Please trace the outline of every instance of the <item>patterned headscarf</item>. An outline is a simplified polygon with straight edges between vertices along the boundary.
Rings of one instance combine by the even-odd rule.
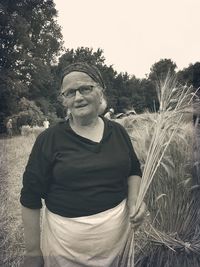
[[[90,65],[84,62],[76,62],[78,63],[73,63],[69,65],[63,70],[61,83],[66,75],[70,73],[75,71],[82,72],[86,73],[87,74],[96,82],[104,89],[105,89],[105,84],[103,80],[102,76],[98,68],[95,66],[91,64]]]

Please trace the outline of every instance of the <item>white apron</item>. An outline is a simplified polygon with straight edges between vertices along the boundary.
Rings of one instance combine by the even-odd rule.
[[[113,208],[94,215],[72,218],[63,217],[53,213],[46,209],[43,220],[42,243],[42,250],[45,262],[45,267],[116,267],[121,254],[125,246],[130,228],[127,204],[125,199],[120,204]]]

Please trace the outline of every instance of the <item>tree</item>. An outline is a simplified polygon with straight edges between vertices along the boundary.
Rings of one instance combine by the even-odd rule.
[[[18,110],[17,104],[20,98],[24,96],[29,97],[35,97],[41,92],[45,95],[44,91],[50,88],[49,84],[51,80],[51,67],[59,53],[62,46],[62,37],[60,29],[56,21],[57,12],[53,0],[20,0],[16,1],[8,0],[0,0],[0,6],[1,14],[0,21],[1,27],[0,36],[1,40],[0,47],[0,77],[1,85],[0,102],[3,103],[3,108],[1,105],[0,112],[7,116]]]
[[[192,85],[195,89],[200,88],[200,62],[196,62],[195,64],[190,64],[189,67],[185,68],[177,73],[178,80],[183,84],[185,84]]]
[[[200,118],[200,109],[199,105],[200,93],[200,62],[196,62],[195,64],[190,64],[188,68],[185,68],[177,73],[178,80],[181,84],[191,86],[189,85],[193,86],[194,92],[195,90],[196,97],[194,97],[193,102],[193,115],[194,121],[198,120],[200,120],[196,118]]]
[[[63,69],[70,64],[77,62],[86,62],[90,64],[96,65],[101,68],[104,64],[105,59],[103,55],[103,50],[99,48],[97,51],[93,51],[93,48],[83,47],[78,47],[76,50],[72,49],[66,49],[62,56],[59,59],[59,61],[56,70],[58,76],[61,77]]]
[[[152,67],[150,69],[150,73],[148,77],[148,79],[155,82],[165,79],[167,75],[175,75],[175,69],[177,68],[176,63],[175,63],[170,59],[161,59],[161,60],[152,65]]]
[[[126,96],[120,96],[122,97],[118,98],[116,109],[117,113],[119,112],[120,113],[124,113],[127,111],[125,110],[129,110],[133,107],[131,107],[131,102],[130,98],[129,98]]]

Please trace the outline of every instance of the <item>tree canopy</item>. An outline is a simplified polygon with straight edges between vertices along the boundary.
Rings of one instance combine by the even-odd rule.
[[[1,13],[0,20],[1,29],[0,34],[1,41],[0,46],[0,79],[1,83],[0,100],[1,104],[0,111],[0,116],[1,118],[9,116],[19,111],[17,103],[21,97],[33,98],[33,99],[39,95],[45,95],[49,94],[51,79],[51,65],[54,63],[62,48],[62,36],[60,28],[56,20],[57,13],[54,2],[51,0],[20,0],[16,1],[8,0],[0,0],[0,9]]]

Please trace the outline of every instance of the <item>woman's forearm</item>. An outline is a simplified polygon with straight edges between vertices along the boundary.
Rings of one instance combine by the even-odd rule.
[[[130,220],[132,224],[132,227],[136,230],[141,224],[145,217],[146,207],[146,205],[143,201],[141,204],[138,210],[136,210],[136,204],[139,192],[141,180],[141,177],[137,176],[130,176],[128,179],[128,197],[127,204],[128,204]]]
[[[141,179],[141,177],[135,175],[131,175],[133,176],[128,177],[128,206],[130,207],[135,206],[137,199],[139,191]]]
[[[22,207],[22,217],[24,229],[24,234],[26,251],[27,255],[32,256],[39,256],[41,255],[40,242],[40,209],[30,209],[23,206]]]

